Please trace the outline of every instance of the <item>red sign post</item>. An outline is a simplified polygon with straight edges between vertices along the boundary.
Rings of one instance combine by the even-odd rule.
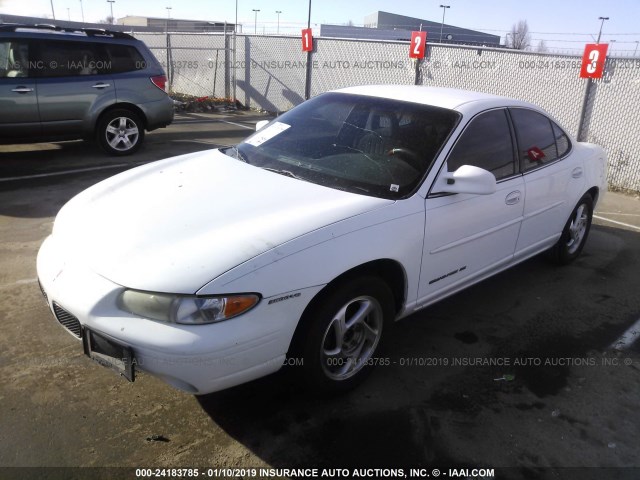
[[[609,44],[587,44],[584,52],[580,74],[580,78],[592,78],[597,79],[602,78],[608,45]]]
[[[313,51],[313,40],[312,31],[311,27],[306,29],[302,29],[301,34],[302,32],[302,50],[305,52],[309,52]]]
[[[409,56],[411,58],[421,59],[425,57],[427,35],[427,31],[413,31],[412,33],[411,40]]]

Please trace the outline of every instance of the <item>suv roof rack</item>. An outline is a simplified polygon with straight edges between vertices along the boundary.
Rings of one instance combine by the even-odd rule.
[[[50,24],[0,24],[0,31],[11,31],[15,32],[18,29],[27,29],[48,30],[67,33],[83,33],[89,36],[106,36],[114,38],[136,40],[133,36],[124,32],[97,28],[76,28],[62,27]]]

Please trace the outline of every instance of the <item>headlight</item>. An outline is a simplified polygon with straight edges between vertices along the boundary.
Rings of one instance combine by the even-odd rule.
[[[258,294],[246,294],[215,296],[186,296],[161,293],[154,293],[131,290],[126,290],[120,295],[119,307],[124,310],[136,315],[147,318],[172,323],[193,325],[214,323],[229,319],[246,312],[252,308],[259,302],[260,298]]]

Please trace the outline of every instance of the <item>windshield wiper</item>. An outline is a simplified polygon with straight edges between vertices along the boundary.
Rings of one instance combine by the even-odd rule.
[[[290,171],[282,169],[278,169],[269,167],[261,167],[265,170],[266,170],[286,176],[300,180],[304,180],[304,179],[296,175]]]
[[[239,150],[237,146],[233,146],[228,148],[223,152],[226,154],[230,156],[232,156],[227,153],[229,150],[233,150],[235,154],[235,158],[245,163],[249,163],[245,155]]]

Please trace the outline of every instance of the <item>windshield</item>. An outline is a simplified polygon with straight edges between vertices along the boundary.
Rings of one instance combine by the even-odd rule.
[[[284,114],[234,148],[228,149],[226,153],[250,164],[281,174],[329,187],[351,192],[391,199],[405,198],[416,189],[430,168],[436,156],[458,121],[459,114],[451,110],[396,100],[340,93],[327,93],[310,100]]]

